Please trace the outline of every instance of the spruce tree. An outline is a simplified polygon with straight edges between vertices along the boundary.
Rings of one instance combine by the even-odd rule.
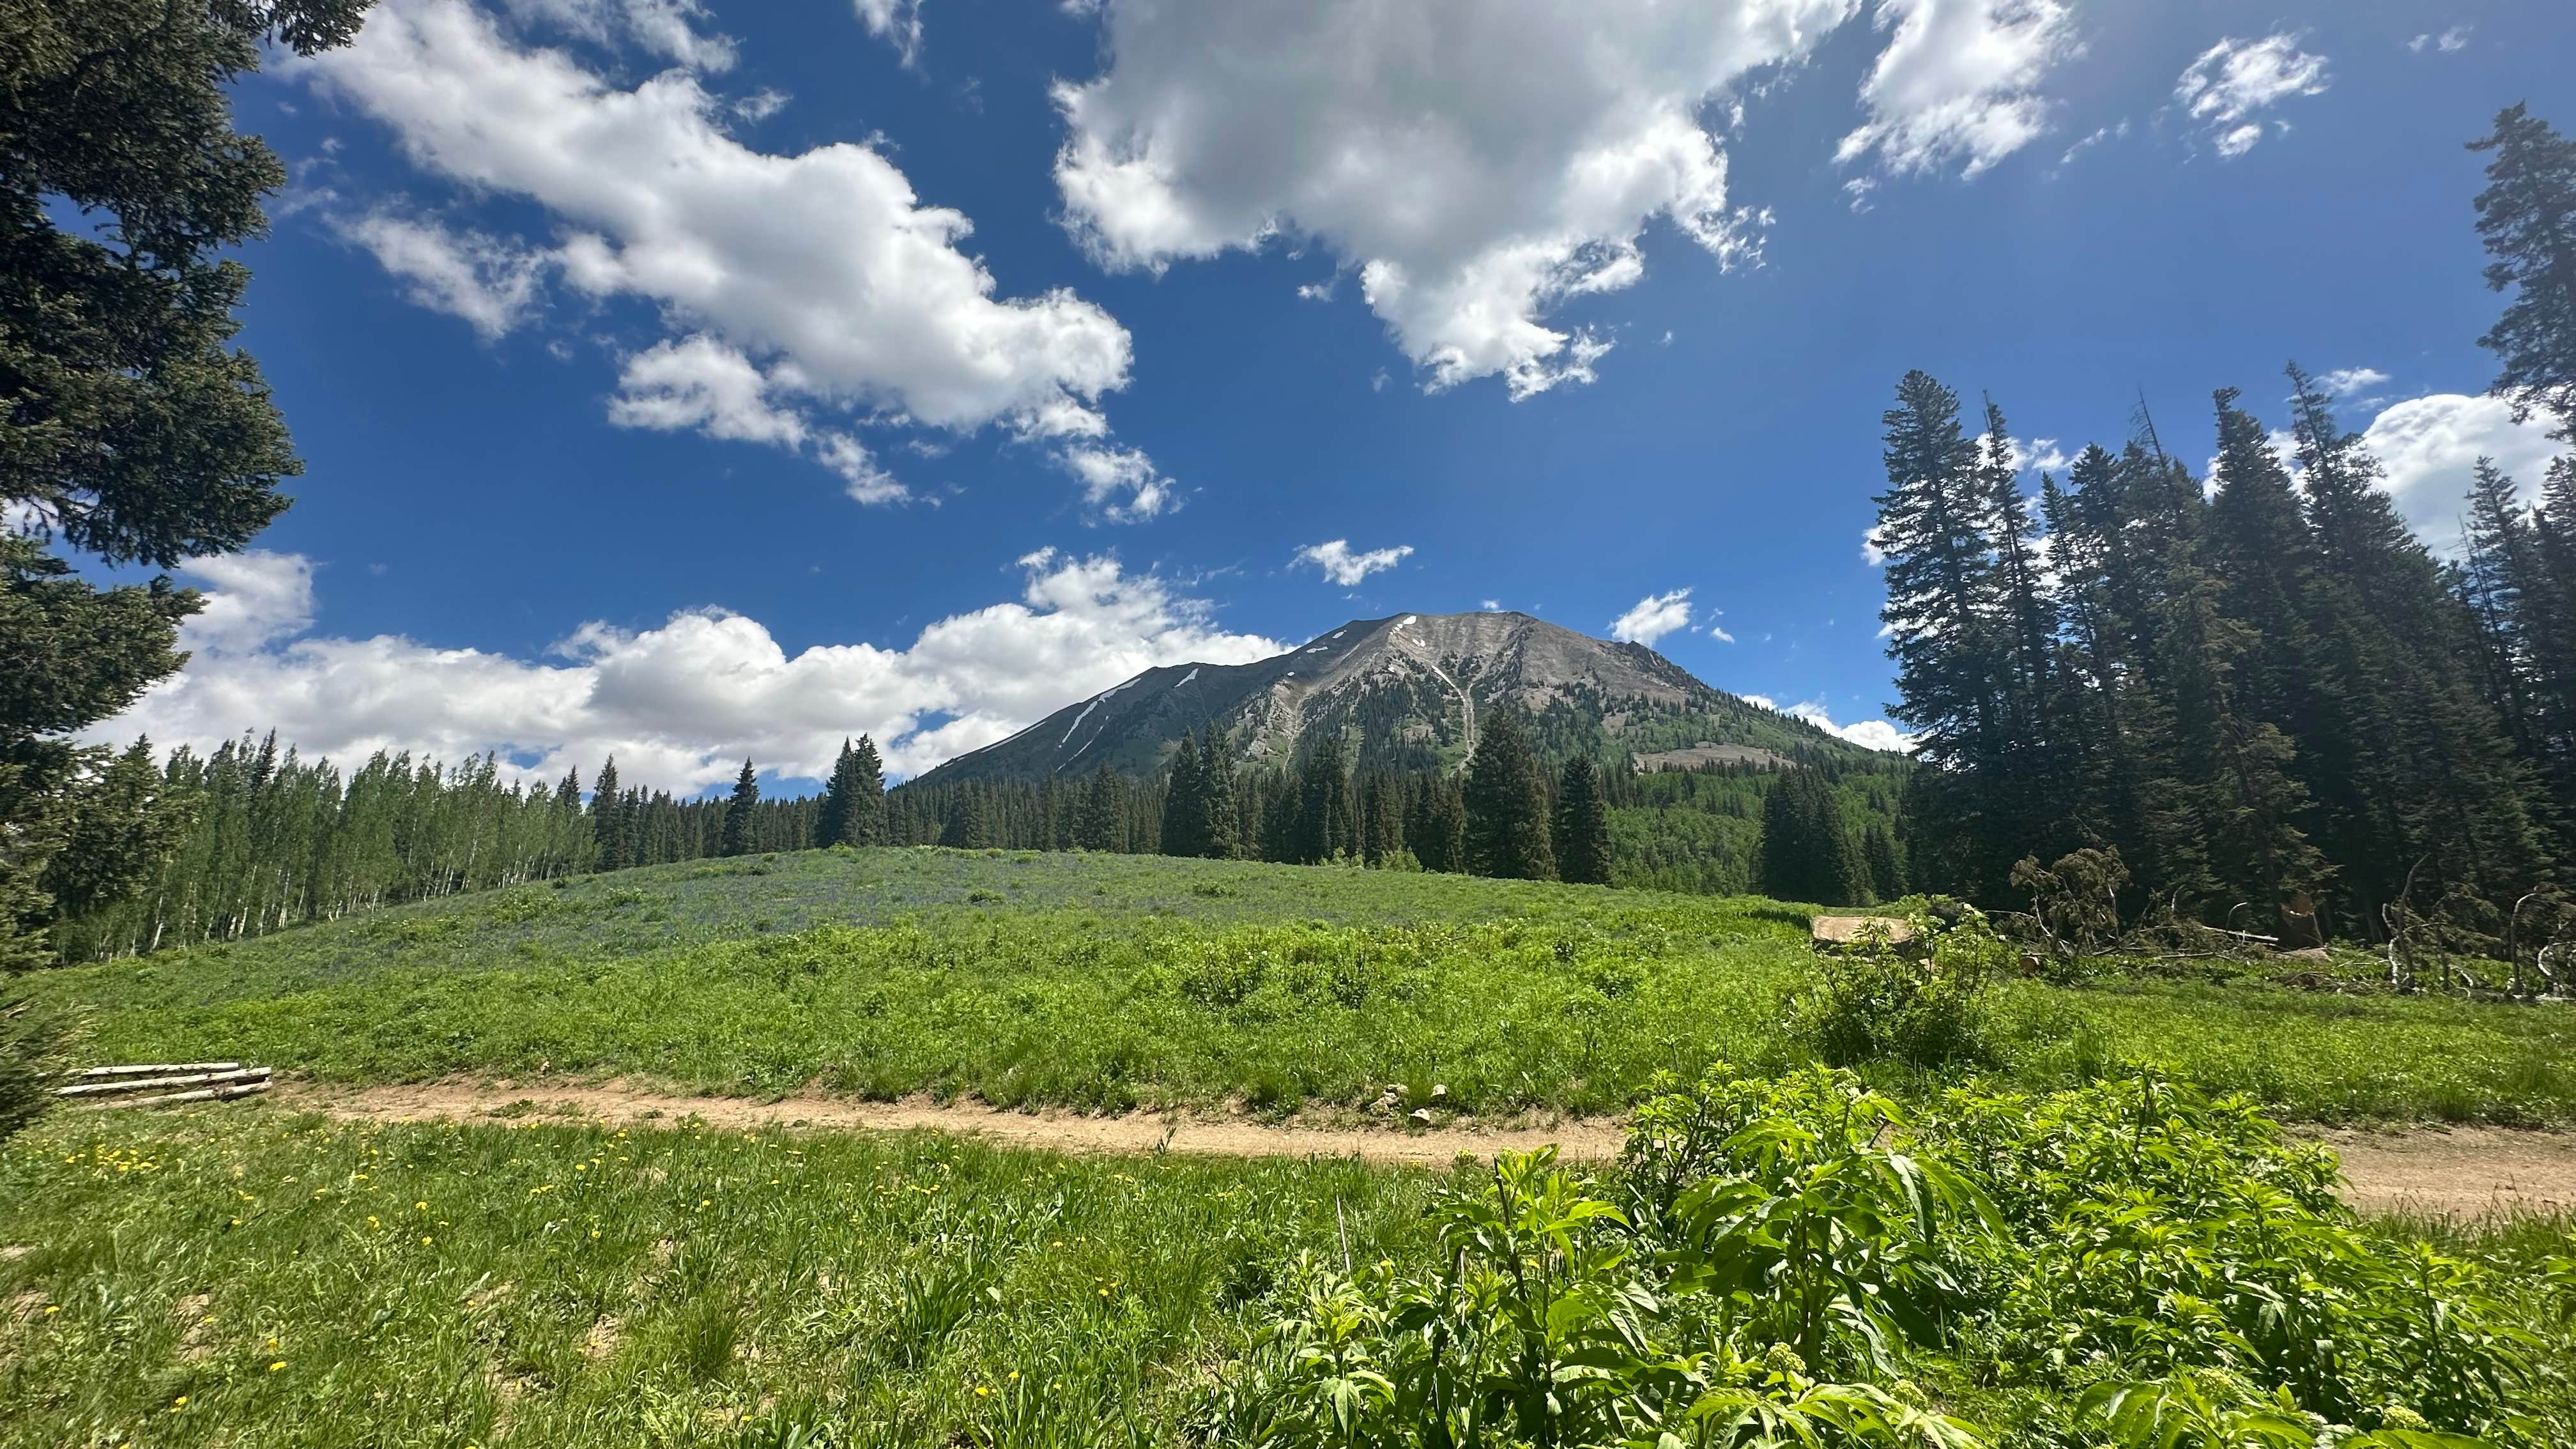
[[[1315,864],[1358,853],[1360,840],[1351,783],[1348,746],[1338,733],[1325,735],[1310,751],[1300,775],[1296,842],[1293,859],[1298,863]]]
[[[855,768],[855,752],[849,739],[845,737],[827,781],[823,799],[816,815],[813,846],[822,848],[851,843],[847,838],[850,824],[850,799]]]
[[[1868,899],[1867,870],[1830,784],[1818,769],[1808,766],[1783,769],[1763,798],[1761,847],[1763,890],[1777,899],[1835,906],[1865,904]]]
[[[1522,716],[1508,708],[1495,708],[1479,721],[1480,729],[1470,757],[1464,795],[1466,868],[1472,873],[1496,878],[1548,880],[1556,877],[1545,779]]]
[[[1085,791],[1076,836],[1079,849],[1096,852],[1123,852],[1127,846],[1122,794],[1118,777],[1104,764],[1092,776]]]
[[[1200,856],[1213,859],[1232,859],[1241,854],[1239,808],[1236,795],[1233,763],[1223,751],[1213,723],[1207,727],[1199,752],[1201,778],[1196,800],[1200,816],[1195,832]]]
[[[161,576],[148,584],[97,588],[53,550],[63,544],[100,564],[163,567],[244,547],[288,503],[278,485],[301,469],[256,362],[234,343],[248,277],[239,249],[265,231],[264,204],[287,179],[278,158],[257,138],[234,130],[228,96],[274,41],[305,56],[344,43],[355,33],[365,0],[277,0],[268,4],[107,3],[103,0],[28,0],[0,11],[0,198],[6,198],[8,243],[0,247],[0,429],[0,515],[33,517],[34,531],[0,525],[0,965],[34,965],[45,957],[40,934],[52,908],[37,880],[79,807],[69,798],[93,759],[68,743],[74,732],[116,713],[180,665],[175,632],[199,601]]]
[[[1360,851],[1364,864],[1372,868],[1386,868],[1395,864],[1405,854],[1403,790],[1394,775],[1382,770],[1371,770],[1361,778],[1359,811]]]
[[[1568,759],[1563,769],[1557,794],[1552,846],[1559,878],[1569,883],[1607,885],[1611,883],[1611,846],[1608,813],[1594,762],[1579,754]]]
[[[760,795],[753,763],[747,758],[738,776],[723,820],[721,854],[730,858],[750,853],[755,849],[755,817]]]
[[[2490,391],[2513,402],[2518,419],[2539,411],[2549,415],[2558,438],[2576,442],[2576,145],[2518,103],[2499,112],[2490,135],[2468,145],[2470,150],[2493,155],[2486,168],[2487,186],[2473,199],[2478,231],[2492,260],[2483,273],[2490,289],[2514,293],[2499,320],[2478,342],[2497,354],[2503,366]]]
[[[1873,821],[1865,828],[1862,844],[1862,855],[1874,895],[1881,901],[1896,901],[1908,894],[1905,872],[1893,832],[1885,824]]]
[[[882,757],[871,736],[863,733],[854,746],[841,839],[843,843],[861,847],[887,843],[886,794]]]
[[[620,869],[631,863],[626,856],[623,811],[625,801],[620,791],[618,775],[612,754],[603,764],[594,781],[590,812],[595,838],[595,868],[602,872]]]
[[[1196,741],[1185,730],[1174,753],[1166,789],[1158,852],[1166,856],[1197,857],[1203,853],[1205,818],[1204,785]]]

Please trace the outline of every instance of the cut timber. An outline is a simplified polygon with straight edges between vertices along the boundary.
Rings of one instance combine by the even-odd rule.
[[[194,1102],[227,1100],[269,1090],[270,1083],[266,1079],[148,1097],[119,1099],[98,1105],[116,1108],[177,1105]]]
[[[57,1097],[73,1099],[119,1095],[137,1092],[220,1085],[253,1080],[265,1080],[271,1073],[266,1066],[225,1071],[199,1072],[135,1078],[116,1079],[63,1087],[56,1090]]]
[[[67,1075],[85,1080],[105,1078],[235,1070],[242,1066],[238,1061],[218,1062],[106,1066],[74,1071]]]
[[[191,1070],[162,1067],[95,1069],[73,1075],[86,1080],[54,1090],[58,1098],[103,1107],[123,1107],[189,1101],[221,1100],[263,1090],[269,1085],[270,1069],[226,1063],[215,1070]]]
[[[1855,944],[1875,932],[1883,932],[1885,940],[1892,945],[1912,942],[1915,933],[1909,921],[1898,917],[1858,915],[1821,915],[1813,919],[1810,942],[1818,948],[1843,947]]]

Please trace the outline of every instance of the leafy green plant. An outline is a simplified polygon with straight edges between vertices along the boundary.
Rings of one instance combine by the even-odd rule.
[[[1384,1262],[1351,1276],[1302,1260],[1283,1314],[1257,1336],[1251,1354],[1219,1375],[1202,1426],[1208,1442],[1319,1446],[1655,1444],[1659,1441],[1722,1446],[1795,1443],[1970,1449],[1982,1442],[1971,1426],[1875,1384],[1819,1380],[1789,1343],[1764,1343],[1704,1271],[1689,1245],[1641,1237],[1621,1209],[1558,1167],[1552,1150],[1502,1156],[1485,1191],[1452,1193],[1434,1211],[1443,1268],[1420,1274]]]
[[[1789,998],[1787,1014],[1792,1033],[1808,1042],[1825,1062],[1838,1067],[1888,1059],[1927,1069],[1991,1059],[1990,1022],[1993,983],[2017,959],[2015,950],[1994,933],[1980,912],[1954,901],[1915,898],[1904,916],[1911,937],[1899,943],[1890,931],[1872,929],[1851,945],[1818,953],[1809,981]]]

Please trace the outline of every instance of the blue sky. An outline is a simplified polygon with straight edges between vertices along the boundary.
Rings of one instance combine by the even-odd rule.
[[[2488,399],[2470,140],[2510,101],[2576,126],[2576,7],[2545,3],[2106,4],[2104,0],[1597,0],[1036,4],[635,0],[386,0],[352,49],[249,80],[237,108],[295,170],[255,269],[243,337],[270,376],[310,471],[257,553],[192,569],[213,596],[188,670],[100,734],[205,742],[272,724],[314,753],[495,750],[536,776],[616,753],[626,777],[684,790],[720,782],[747,753],[776,778],[808,779],[847,732],[873,731],[909,773],[1158,663],[1253,657],[1360,617],[1506,606],[1600,635],[1618,621],[1718,687],[1798,706],[1883,743],[1890,693],[1864,539],[1879,488],[1878,416],[1907,367],[2001,402],[2032,463],[2123,432],[2140,393],[2187,456],[2208,451],[2210,389],[2234,384],[2278,417],[2285,360],[2340,377],[2407,513],[2441,537],[2481,450],[2536,478],[2545,445]]]

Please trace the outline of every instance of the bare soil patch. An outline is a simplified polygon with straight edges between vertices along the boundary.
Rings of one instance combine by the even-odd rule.
[[[2312,1134],[2338,1152],[2347,1181],[2345,1200],[2363,1211],[2466,1220],[2508,1214],[2576,1214],[2576,1133],[2516,1129],[2457,1127],[2401,1130],[2331,1129]]]
[[[1469,1122],[1429,1129],[1276,1125],[1244,1119],[1131,1114],[1113,1117],[1003,1110],[979,1104],[911,1099],[890,1104],[805,1096],[776,1100],[665,1095],[609,1085],[431,1083],[346,1089],[298,1087],[283,1094],[289,1104],[352,1119],[591,1121],[673,1127],[692,1116],[712,1127],[736,1129],[773,1126],[830,1130],[933,1131],[972,1135],[1003,1144],[1060,1151],[1128,1154],[1163,1151],[1222,1156],[1354,1157],[1373,1162],[1444,1165],[1465,1154],[1481,1158],[1554,1144],[1567,1159],[1598,1160],[1615,1157],[1625,1142],[1624,1124],[1612,1119],[1571,1119],[1544,1125],[1483,1126]]]
[[[890,1103],[803,1096],[773,1100],[664,1094],[620,1085],[469,1083],[456,1082],[353,1088],[291,1087],[283,1095],[287,1104],[360,1120],[600,1121],[622,1126],[676,1126],[690,1118],[723,1130],[780,1127],[821,1130],[929,1131],[971,1135],[1002,1144],[1058,1151],[1128,1154],[1162,1151],[1224,1156],[1353,1157],[1372,1162],[1434,1166],[1553,1144],[1568,1161],[1603,1161],[1618,1155],[1626,1132],[1619,1119],[1573,1119],[1537,1124],[1481,1124],[1465,1118],[1434,1128],[1273,1124],[1235,1117],[1133,1114],[1113,1117],[998,1109],[981,1104],[913,1099]],[[2576,1213],[2576,1134],[2491,1128],[2427,1128],[2401,1130],[2327,1129],[2304,1134],[2334,1147],[2343,1162],[2346,1200],[2362,1211],[2469,1219],[2512,1213]]]

